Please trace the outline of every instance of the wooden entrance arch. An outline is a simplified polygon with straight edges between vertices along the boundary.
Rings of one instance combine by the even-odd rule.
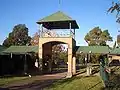
[[[40,31],[39,46],[39,57],[41,61],[44,57],[44,54],[46,54],[42,51],[44,51],[43,48],[44,50],[43,46],[48,49],[48,52],[51,53],[50,51],[51,51],[50,49],[51,45],[49,44],[44,45],[45,43],[52,42],[62,42],[68,44],[68,70],[67,77],[72,77],[73,72],[72,74],[74,67],[73,69],[72,63],[73,65],[73,60],[72,58],[74,49],[76,45],[75,36],[75,29],[78,29],[79,28],[75,20],[74,20],[70,17],[64,14],[63,12],[59,11],[55,13],[38,21],[37,24],[41,25],[40,26]],[[41,62],[40,68],[42,69],[42,64]],[[62,32],[58,32],[61,30],[62,30]],[[64,33],[63,35],[60,33]],[[67,31],[67,33],[64,32]]]
[[[40,42],[39,45],[39,57],[42,58],[46,55],[49,54],[49,55],[52,54],[51,50],[52,52],[51,48],[52,50],[51,46],[52,47],[50,42],[55,42],[53,41],[60,43],[58,42],[66,43],[68,46],[68,75],[67,76],[71,77],[72,75],[72,58],[73,52],[73,48],[75,44],[75,40],[71,38],[40,38],[39,41]],[[45,50],[43,54],[43,50],[44,48],[48,51],[45,52]],[[45,43],[49,43],[47,44],[45,46]],[[44,47],[43,46],[44,44]]]

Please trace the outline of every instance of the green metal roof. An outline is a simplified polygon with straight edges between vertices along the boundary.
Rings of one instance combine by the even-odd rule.
[[[91,50],[91,53],[95,53],[108,54],[110,51],[108,46],[77,46],[76,49],[76,53],[79,53],[77,54],[82,53],[90,53]]]
[[[72,21],[72,18],[64,14],[63,12],[59,11],[55,13],[40,20],[37,22],[47,22],[60,21]]]
[[[0,55],[1,55],[5,54],[2,52],[7,48],[5,47],[0,45]]]
[[[116,48],[112,50],[111,50],[110,54],[113,54],[120,55],[120,48]]]
[[[80,52],[85,53],[89,53],[91,50],[91,53],[95,53],[108,54],[120,54],[120,48],[116,48],[110,51],[110,48],[107,46],[76,46],[75,48],[75,52],[78,54],[82,53]],[[10,46],[10,47],[6,49],[5,47],[0,47],[0,54],[1,52],[4,53],[8,53],[19,54],[23,54],[33,52],[37,53],[38,51],[38,46]]]
[[[2,52],[6,53],[10,53],[19,54],[23,54],[33,52],[37,53],[38,51],[38,46],[11,46]]]
[[[44,27],[48,29],[69,29],[69,23],[71,23],[71,28],[74,29],[78,29],[79,28],[75,20],[73,20],[73,19],[62,12],[60,11],[59,11],[55,13],[42,19],[36,22],[39,24],[43,24]]]

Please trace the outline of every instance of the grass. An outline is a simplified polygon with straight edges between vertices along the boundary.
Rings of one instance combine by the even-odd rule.
[[[10,83],[17,81],[23,80],[29,78],[27,77],[7,77],[9,78],[6,77],[4,78],[0,78],[0,86],[4,86]]]
[[[57,82],[56,82],[51,86],[45,89],[46,90],[100,90],[104,88],[104,85],[100,77],[98,76],[82,77],[84,76],[76,76],[78,77],[74,77],[69,79],[60,80]]]

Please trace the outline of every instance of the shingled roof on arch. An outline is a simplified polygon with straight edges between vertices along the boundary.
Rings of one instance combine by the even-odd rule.
[[[63,11],[59,11],[57,12],[52,14],[48,16],[43,18],[44,19],[40,19],[40,20],[36,22],[39,24],[43,24],[44,27],[48,29],[69,29],[69,23],[71,23],[71,28],[74,29],[79,29],[79,25],[78,27],[76,20],[74,20],[70,17],[62,12]]]

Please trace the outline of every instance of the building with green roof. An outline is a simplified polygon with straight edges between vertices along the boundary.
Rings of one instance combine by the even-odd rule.
[[[10,47],[4,50],[3,53],[9,54],[7,53],[18,54],[23,54],[34,53],[38,53],[38,46],[10,46]]]
[[[75,54],[79,54],[84,53],[88,54],[90,53],[97,54],[95,53],[102,54],[118,54],[120,53],[118,49],[115,49],[111,51],[109,47],[107,46],[76,46],[75,34],[75,30],[78,29],[79,29],[79,25],[77,24],[76,20],[73,19],[61,11],[59,11],[52,14],[41,19],[36,22],[39,26],[39,34],[40,32],[39,45],[37,46],[10,46],[10,47],[6,49],[0,48],[0,53],[9,54],[12,58],[12,54],[18,55],[20,54],[25,55],[24,57],[25,59],[24,66],[26,66],[26,55],[30,53],[38,53],[39,59],[39,68],[41,71],[45,70],[46,66],[45,67],[45,62],[49,62],[49,66],[48,64],[47,68],[49,72],[51,69],[51,60],[50,60],[52,56],[52,46],[58,44],[67,44],[68,46],[68,68],[67,77],[72,77],[72,75],[76,73],[76,61]],[[61,35],[61,34],[66,31],[68,32],[66,33],[63,34],[65,35]],[[62,32],[60,31],[61,29],[62,31]],[[24,68],[26,71],[25,67]],[[48,59],[46,59],[47,57]],[[49,55],[49,58],[48,57]]]
[[[39,58],[43,60],[42,63],[46,58],[47,56],[52,57],[52,45],[59,44],[67,44],[68,46],[68,72],[67,77],[71,77],[73,73],[72,72],[73,68],[72,70],[72,57],[74,49],[76,45],[75,36],[75,29],[79,29],[79,27],[76,21],[77,20],[72,19],[72,18],[61,11],[57,11],[59,12],[56,12],[37,21],[37,25],[38,24],[40,28],[39,30],[40,30],[39,47],[39,54],[38,52]],[[40,68],[44,69],[45,65],[44,64],[40,65],[43,66]],[[48,67],[49,70],[48,71],[52,70],[50,68],[52,67]],[[51,63],[50,60],[49,63]],[[48,66],[50,66],[49,64]]]
[[[110,52],[110,50],[108,46],[76,46],[76,54],[84,53],[89,54],[87,53],[100,54],[109,54]]]
[[[111,50],[110,53],[110,54],[115,55],[120,55],[120,48],[115,48]]]

